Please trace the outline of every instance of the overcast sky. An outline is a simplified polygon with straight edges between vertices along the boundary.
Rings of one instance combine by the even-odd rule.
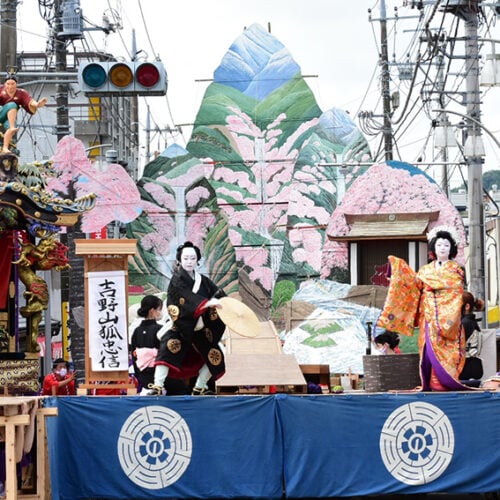
[[[251,23],[258,23],[267,28],[269,23],[272,34],[287,47],[305,75],[314,75],[306,79],[322,110],[337,107],[349,111],[354,120],[359,109],[376,111],[375,107],[380,97],[377,41],[380,37],[380,24],[368,22],[368,9],[373,8],[373,18],[380,18],[380,3],[375,0],[121,0],[79,0],[85,18],[95,25],[103,25],[102,16],[105,12],[112,21],[114,11],[120,13],[124,29],[106,36],[101,31],[89,31],[85,34],[91,50],[102,49],[129,60],[132,43],[132,26],[136,31],[137,50],[144,51],[138,56],[151,60],[159,56],[168,71],[169,87],[167,97],[147,98],[153,114],[154,124],[163,127],[193,122],[208,83],[195,81],[213,78],[213,73],[231,44]],[[38,13],[38,0],[23,0],[18,9],[18,50],[44,50],[47,26]],[[492,131],[498,130],[498,110],[500,106],[500,89],[493,89],[484,99],[483,122]],[[399,146],[408,148],[408,161],[415,161],[412,155],[418,148],[419,137],[415,136]],[[494,144],[493,152],[488,158],[488,168],[500,168],[500,152]],[[405,30],[411,34],[411,26],[416,27],[416,21],[409,20],[399,24],[399,43],[403,40]],[[402,7],[403,1],[386,0],[387,14],[392,18],[395,6]],[[416,15],[416,9],[399,9],[399,16]],[[189,139],[190,130],[188,126],[184,135],[185,141]],[[181,137],[176,137],[176,143],[186,144]],[[391,47],[388,52],[399,51],[400,47]],[[429,120],[423,115],[422,122],[428,124]]]

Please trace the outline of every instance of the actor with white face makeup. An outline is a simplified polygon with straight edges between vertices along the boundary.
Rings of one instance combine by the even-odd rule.
[[[413,335],[414,326],[419,326],[418,341],[420,360],[420,375],[422,383],[422,390],[442,391],[455,390],[471,390],[458,380],[465,362],[465,337],[461,322],[462,299],[464,284],[464,269],[454,260],[458,251],[457,240],[454,229],[450,227],[436,227],[428,233],[430,261],[415,273],[404,260],[390,255],[389,259],[392,274],[387,299],[377,325],[404,335]]]
[[[197,269],[201,254],[199,248],[189,241],[178,247],[176,256],[177,264],[167,291],[167,308],[171,321],[157,335],[161,337],[159,350],[155,365],[154,382],[147,395],[162,395],[166,377],[187,379],[197,375],[192,395],[209,394],[208,383],[211,377],[215,380],[223,375],[225,371],[224,356],[219,344],[226,326],[217,313],[217,309],[222,307],[218,298],[225,296],[224,291],[220,289],[207,277],[198,273]]]
[[[451,241],[446,238],[438,238],[435,243],[434,248],[435,246],[436,264],[437,266],[441,266],[441,265],[449,260],[451,248]]]

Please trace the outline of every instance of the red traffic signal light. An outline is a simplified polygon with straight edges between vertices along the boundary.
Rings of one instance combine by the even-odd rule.
[[[100,96],[113,95],[130,96],[134,95],[157,96],[165,95],[167,90],[167,78],[165,69],[161,62],[118,62],[91,62],[80,65],[78,73],[78,82],[81,90],[88,96]]]

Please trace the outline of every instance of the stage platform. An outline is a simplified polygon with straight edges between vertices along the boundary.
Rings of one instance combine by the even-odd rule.
[[[369,393],[355,391],[337,395],[300,395],[296,394],[211,396],[115,397],[82,396],[47,398],[44,405],[57,408],[58,416],[47,423],[53,500],[98,499],[192,499],[250,498],[259,499],[355,497],[371,495],[420,495],[437,492],[459,495],[500,491],[500,455],[497,448],[500,437],[500,393],[473,391],[454,393]]]

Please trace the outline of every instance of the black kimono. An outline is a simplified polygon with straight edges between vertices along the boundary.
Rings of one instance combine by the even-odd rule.
[[[160,342],[157,337],[157,333],[162,326],[153,319],[144,319],[138,327],[134,331],[131,338],[129,350],[131,350],[135,374],[142,388],[147,388],[154,382],[154,367],[149,367],[145,368],[141,371],[137,365],[137,360],[136,349],[145,348],[159,348]]]
[[[222,376],[225,371],[224,356],[219,344],[225,330],[225,325],[218,315],[216,308],[210,307],[205,309],[201,308],[209,299],[222,297],[226,294],[220,289],[206,276],[198,274],[197,279],[193,279],[183,268],[179,267],[174,272],[167,291],[167,310],[173,323],[173,325],[161,339],[156,365],[162,364],[167,366],[175,372],[189,372],[184,365],[185,361],[192,364],[193,355],[192,350],[207,365],[214,380]],[[180,375],[169,372],[169,376],[177,377]],[[199,362],[198,369],[203,365]]]
[[[482,361],[480,357],[481,345],[481,330],[477,320],[474,314],[470,313],[464,315],[462,319],[462,324],[464,329],[466,341],[466,358],[464,367],[459,377],[460,379],[466,381],[472,379],[478,380],[481,379],[484,373]]]

